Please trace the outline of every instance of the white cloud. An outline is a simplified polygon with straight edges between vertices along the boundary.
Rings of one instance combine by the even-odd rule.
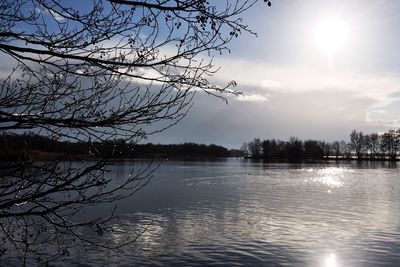
[[[332,106],[331,105],[330,110],[335,111],[343,111],[344,109],[344,107],[340,106]]]
[[[246,94],[248,95],[243,94],[236,97],[236,100],[246,102],[263,102],[268,101],[268,98],[265,96],[258,94]]]
[[[215,62],[222,67],[215,77],[218,81],[223,82],[230,81],[233,77],[238,84],[238,89],[246,92],[246,88],[257,88],[261,91],[276,91],[288,93],[297,92],[324,91],[347,91],[349,95],[372,98],[376,100],[375,106],[371,106],[371,109],[377,109],[393,102],[397,98],[390,96],[399,90],[400,84],[400,75],[389,73],[366,73],[351,71],[292,65],[278,65],[252,62],[248,60],[232,59],[224,59]]]
[[[374,113],[377,114],[387,114],[388,112],[387,111],[382,109],[377,109],[379,110],[373,110],[368,113],[372,114]]]
[[[366,112],[365,121],[369,124],[386,128],[399,128],[400,126],[400,119],[395,117],[390,118],[390,114],[385,110],[379,109],[377,110],[373,110]]]
[[[237,90],[250,94],[241,101],[260,102],[268,100],[268,105],[263,105],[262,110],[257,111],[266,114],[270,114],[280,118],[280,122],[275,122],[274,128],[282,127],[281,125],[290,125],[281,134],[291,131],[300,132],[298,128],[292,129],[295,122],[302,122],[302,127],[309,130],[304,130],[305,137],[317,131],[321,133],[321,127],[338,129],[336,134],[341,134],[355,128],[367,131],[379,131],[383,129],[400,127],[400,120],[397,115],[400,111],[398,107],[400,82],[400,73],[378,72],[372,73],[329,68],[290,65],[286,64],[269,64],[240,59],[223,59],[216,63],[222,67],[215,77],[219,83],[234,78],[238,84]],[[259,105],[246,107],[255,110]],[[273,119],[269,119],[269,126]],[[325,136],[331,135],[326,132]],[[268,96],[264,97],[268,92]]]
[[[272,80],[261,80],[260,84],[261,88],[273,90],[278,90],[282,88],[283,86],[280,82]]]

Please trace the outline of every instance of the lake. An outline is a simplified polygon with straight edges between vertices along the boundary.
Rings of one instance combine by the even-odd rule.
[[[119,255],[109,251],[100,251],[88,246],[75,251],[70,256],[55,264],[55,266],[182,266],[319,266],[328,267],[351,266],[400,266],[400,171],[392,165],[380,162],[359,164],[354,162],[307,164],[264,163],[241,159],[223,159],[214,161],[164,161],[148,185],[131,197],[120,202],[117,209],[121,219],[112,225],[114,231],[101,237],[110,245],[136,235],[147,225],[147,229],[134,243],[123,248]],[[131,163],[122,161],[111,166],[109,175],[117,180],[129,174]]]

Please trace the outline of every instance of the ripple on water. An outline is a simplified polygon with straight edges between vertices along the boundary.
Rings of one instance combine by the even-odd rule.
[[[116,242],[136,235],[145,224],[151,223],[147,231],[134,243],[124,248],[121,256],[87,247],[80,250],[80,257],[70,258],[60,264],[96,266],[204,266],[208,265],[233,266],[320,266],[327,267],[350,266],[397,266],[400,261],[400,176],[396,170],[359,168],[349,165],[339,166],[335,164],[307,165],[248,163],[235,160],[209,164],[192,162],[188,165],[169,161],[159,171],[161,179],[153,181],[139,194],[133,197],[123,206],[121,219],[115,225],[114,233],[101,237],[109,242]]]

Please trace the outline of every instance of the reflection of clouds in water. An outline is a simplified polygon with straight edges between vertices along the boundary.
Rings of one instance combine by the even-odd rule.
[[[243,175],[231,175],[227,176],[225,175],[221,175],[217,176],[216,175],[212,176],[202,177],[186,178],[182,180],[185,184],[187,186],[205,186],[203,185],[214,186],[224,184],[233,184],[235,183],[235,179],[241,179]]]
[[[148,223],[153,222],[140,238],[133,244],[125,248],[127,265],[143,265],[150,264],[191,265],[192,260],[209,264],[228,261],[248,263],[252,261],[271,260],[271,265],[292,263],[292,266],[312,266],[331,267],[348,266],[349,261],[363,259],[363,255],[356,254],[366,252],[374,239],[384,252],[388,250],[383,241],[391,239],[394,244],[398,244],[397,232],[393,230],[394,225],[398,225],[396,212],[399,208],[399,186],[394,182],[398,175],[389,170],[367,170],[320,166],[312,168],[296,169],[263,170],[255,175],[246,175],[251,172],[256,172],[254,167],[245,170],[241,176],[235,172],[228,175],[210,174],[206,169],[196,177],[184,175],[175,179],[178,184],[173,184],[172,194],[178,195],[177,200],[156,211],[141,214],[137,213],[124,216],[113,226],[114,232],[102,237],[116,243],[137,235]],[[293,264],[296,259],[304,263],[299,265]],[[331,189],[334,193],[326,195],[326,189]],[[116,259],[116,266],[124,265]],[[106,255],[96,255],[109,260]]]
[[[279,181],[275,184],[280,186],[279,190],[269,190],[264,196],[269,198],[269,203],[263,207],[262,203],[254,203],[255,211],[246,213],[251,214],[257,226],[246,230],[252,233],[252,237],[281,246],[298,246],[311,255],[318,253],[326,253],[326,249],[333,247],[345,248],[350,250],[347,258],[353,258],[352,251],[368,246],[366,240],[380,237],[380,231],[387,231],[391,233],[393,225],[392,216],[397,217],[395,209],[397,205],[393,205],[393,201],[387,201],[392,191],[388,185],[388,173],[394,173],[383,170],[352,169],[335,167],[317,168],[281,171],[278,177],[271,176],[263,178],[267,180],[266,186],[275,187],[274,181]],[[326,258],[326,266],[339,266],[338,258],[343,256],[343,251],[338,251],[333,257],[330,253]],[[330,190],[336,189],[335,194],[327,195],[324,187]],[[242,208],[249,208],[248,203],[243,203]],[[261,212],[263,208],[267,208],[267,212]],[[244,213],[242,220],[247,221]]]
[[[127,242],[134,241],[133,243],[121,248],[128,253],[132,253],[131,250],[134,250],[137,257],[148,257],[160,252],[160,246],[166,241],[162,239],[165,238],[167,229],[166,225],[167,219],[158,214],[142,213],[136,213],[123,216],[120,217],[119,220],[111,225],[111,231],[108,232],[101,238],[108,241],[105,242],[110,245],[120,245]]]

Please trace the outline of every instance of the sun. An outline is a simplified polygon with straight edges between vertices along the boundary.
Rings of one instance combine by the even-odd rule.
[[[318,46],[324,51],[331,55],[340,50],[344,48],[348,41],[348,26],[345,20],[333,17],[322,20],[316,24],[314,35],[315,33],[315,40]]]

